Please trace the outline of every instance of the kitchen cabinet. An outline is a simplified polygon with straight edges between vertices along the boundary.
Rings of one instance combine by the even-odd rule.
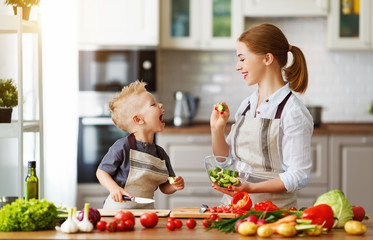
[[[161,48],[192,49],[197,49],[204,50],[215,49],[222,50],[227,49],[231,50],[235,48],[236,41],[243,30],[244,20],[241,5],[241,0],[206,0],[202,1],[196,0],[161,0]]]
[[[327,29],[328,35],[328,46],[330,49],[341,50],[356,50],[373,49],[373,24],[372,20],[373,4],[371,0],[330,0],[330,13],[328,17],[328,25]]]
[[[331,162],[329,171],[330,177],[330,189],[339,189],[344,192],[352,205],[358,205],[363,206],[366,212],[372,212],[373,210],[372,200],[373,196],[373,187],[372,189],[373,176],[372,172],[373,168],[373,135],[360,135],[356,136],[342,135],[333,135],[330,139],[331,154],[330,157]]]
[[[159,133],[156,138],[157,144],[163,147],[170,157],[171,163],[176,175],[184,177],[185,186],[183,190],[175,192],[174,194],[166,195],[157,190],[155,196],[155,204],[156,208],[165,209],[171,209],[175,207],[199,207],[202,203],[211,206],[217,206],[222,196],[222,194],[211,187],[211,182],[206,172],[204,164],[204,158],[207,156],[212,155],[211,138],[210,134],[169,134]]]
[[[245,17],[287,17],[322,16],[326,16],[328,12],[328,0],[243,0],[243,5],[244,13]]]
[[[0,184],[2,191],[6,191],[9,185],[14,186],[16,181],[17,194],[19,198],[23,198],[24,181],[27,170],[27,161],[37,161],[37,175],[41,183],[44,181],[44,161],[43,148],[44,144],[43,123],[43,100],[42,77],[41,65],[42,61],[41,28],[40,21],[26,21],[22,19],[22,8],[17,8],[18,15],[0,15],[0,35],[6,35],[16,36],[16,41],[12,42],[16,45],[17,63],[15,67],[17,71],[17,76],[11,77],[17,81],[18,97],[18,103],[17,112],[13,111],[13,116],[18,115],[18,120],[14,120],[8,124],[6,123],[0,124],[0,139],[16,140],[18,147],[16,155],[12,150],[5,150],[6,154],[1,154],[0,156],[7,159],[0,162],[7,163],[1,167]],[[33,139],[34,146],[32,155],[26,155],[24,151],[25,145],[26,134]],[[28,72],[33,77],[27,76],[32,82],[24,82],[24,77],[26,78],[24,71],[27,67],[29,70],[31,64],[32,73]],[[29,62],[29,57],[26,65],[24,59],[26,52],[31,54],[33,62]],[[44,195],[44,188],[42,183],[39,186],[39,196],[41,199]],[[26,85],[32,86],[30,92],[25,92]],[[25,95],[32,96],[29,102],[25,102]],[[26,116],[25,112],[31,112],[33,113]],[[14,158],[18,158],[18,162],[13,161]],[[0,54],[4,54],[3,50]]]
[[[309,181],[306,187],[297,192],[298,204],[298,208],[312,206],[318,197],[322,194],[328,191],[328,155],[328,135],[314,135],[311,140],[311,151],[312,167],[310,175]]]
[[[91,46],[96,47],[145,46],[157,46],[159,41],[159,0],[79,0],[78,5],[78,13],[79,17],[78,30],[78,40],[81,47],[87,47]]]

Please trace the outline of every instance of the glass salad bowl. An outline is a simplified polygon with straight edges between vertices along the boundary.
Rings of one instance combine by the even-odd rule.
[[[212,183],[214,183],[220,187],[226,188],[232,185],[234,186],[246,181],[250,175],[253,171],[253,167],[248,164],[244,162],[233,159],[229,157],[217,156],[207,156],[204,160],[205,166],[208,176]]]

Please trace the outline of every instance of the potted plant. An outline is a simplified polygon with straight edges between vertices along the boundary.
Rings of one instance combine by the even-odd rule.
[[[17,15],[17,7],[22,7],[23,16],[21,17],[25,20],[29,20],[30,10],[31,12],[31,7],[36,5],[38,6],[40,2],[40,0],[5,0],[5,4],[8,5],[13,6],[14,14]]]
[[[11,79],[0,79],[0,122],[3,123],[10,123],[11,121],[11,116],[14,106],[15,108],[18,104],[18,91],[13,79],[9,78]]]

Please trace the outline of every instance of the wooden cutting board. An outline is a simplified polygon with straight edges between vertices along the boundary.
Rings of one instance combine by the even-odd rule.
[[[212,214],[209,212],[200,213],[199,210],[201,208],[195,207],[176,207],[174,208],[173,208],[170,214],[170,217],[179,218],[210,218],[208,217]],[[217,213],[218,217],[223,218],[234,218],[235,216],[235,214],[231,213]]]
[[[156,213],[158,217],[168,217],[170,213],[170,210],[162,209],[98,209],[99,213],[100,211],[101,216],[108,217],[112,217],[117,213],[120,211],[130,211],[137,217],[142,215],[143,213],[148,212],[152,212]]]

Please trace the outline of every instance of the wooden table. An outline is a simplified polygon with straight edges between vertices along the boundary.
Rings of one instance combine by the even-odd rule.
[[[256,236],[250,237],[243,236],[236,233],[232,234],[227,234],[217,231],[216,229],[206,232],[202,224],[202,219],[197,219],[197,225],[195,229],[188,229],[185,224],[186,219],[181,219],[183,223],[183,227],[179,230],[171,231],[167,230],[166,226],[167,218],[159,218],[159,224],[154,229],[147,229],[143,228],[139,221],[139,218],[136,218],[136,225],[134,231],[124,232],[101,232],[96,230],[92,233],[87,233],[65,234],[57,230],[26,232],[0,232],[0,239],[127,239],[148,239],[171,240],[180,239],[201,240],[212,239],[216,240],[237,239],[243,240],[244,239],[263,239]],[[357,236],[349,235],[342,229],[334,229],[327,234],[319,237],[314,237],[290,238],[288,239],[311,240],[315,240],[320,239],[324,240],[339,239],[360,240],[373,239],[373,214],[368,214],[370,219],[368,221],[364,221],[368,228],[366,235]],[[274,234],[270,239],[277,239],[282,237]],[[110,221],[114,218],[105,218],[104,220]]]

